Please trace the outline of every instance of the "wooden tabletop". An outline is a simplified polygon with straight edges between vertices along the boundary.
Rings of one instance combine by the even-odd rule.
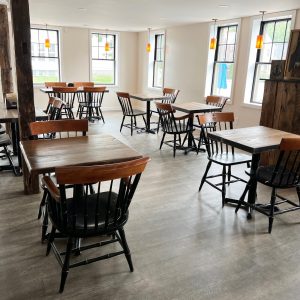
[[[29,172],[32,175],[42,174],[54,171],[56,167],[75,165],[90,165],[114,163],[140,158],[143,156],[137,152],[110,135],[102,135],[93,135],[50,140],[28,140],[20,142],[20,147]]]
[[[7,108],[3,106],[5,105],[0,105],[0,123],[11,122],[16,122],[18,119],[18,110],[16,109],[5,109]],[[46,120],[48,119],[48,115],[44,113],[42,109],[36,108],[35,109],[36,119],[39,120]]]
[[[251,127],[228,130],[213,132],[208,133],[208,136],[213,139],[235,147],[254,154],[276,149],[278,149],[282,138],[300,138],[300,135],[298,135],[263,126],[254,126],[256,127]]]
[[[131,98],[136,99],[142,101],[151,101],[167,99],[169,98],[168,96],[160,95],[150,94],[134,93],[132,94],[130,94],[130,96]]]
[[[188,102],[190,103],[172,104],[172,106],[173,108],[179,111],[181,111],[187,113],[200,113],[209,112],[220,111],[221,109],[220,107],[209,105],[203,103],[195,102]]]

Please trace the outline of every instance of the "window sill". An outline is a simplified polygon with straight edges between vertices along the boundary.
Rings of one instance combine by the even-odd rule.
[[[250,108],[254,109],[261,110],[262,106],[262,104],[248,103],[244,103],[243,102],[242,107]]]

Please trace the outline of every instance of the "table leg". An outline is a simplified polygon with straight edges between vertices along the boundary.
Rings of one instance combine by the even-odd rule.
[[[28,195],[31,194],[36,194],[40,192],[39,183],[39,178],[38,174],[29,173],[27,166],[22,156],[23,170],[23,177],[24,189],[24,193]]]
[[[157,133],[153,130],[151,130],[150,125],[151,112],[150,107],[150,101],[146,101],[146,125],[145,132],[154,134]]]

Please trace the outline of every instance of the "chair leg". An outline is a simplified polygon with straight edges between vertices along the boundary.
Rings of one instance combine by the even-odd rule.
[[[133,134],[133,118],[131,115],[131,137]]]
[[[137,126],[136,117],[135,115],[134,117],[134,126],[136,127]]]
[[[50,252],[51,248],[51,243],[53,243],[55,235],[56,229],[54,226],[52,226],[51,233],[50,233],[47,245],[46,256],[48,256]]]
[[[8,150],[7,147],[8,146],[3,146],[4,150],[6,156],[13,171],[14,175],[16,175],[17,177],[18,174],[16,170],[10,155]]]
[[[228,166],[227,177],[229,183],[228,184],[229,187],[230,183],[229,181],[231,180],[231,166]]]
[[[251,184],[251,179],[250,179],[245,188],[240,198],[239,199],[237,206],[235,210],[235,213],[237,213],[240,208],[242,203],[243,203],[247,193],[249,191]]]
[[[69,263],[71,251],[72,249],[73,241],[72,237],[69,237],[67,245],[65,258],[62,270],[61,276],[61,280],[59,292],[62,293],[64,289],[65,283],[68,275],[69,269]]]
[[[175,133],[174,135],[173,150],[173,156],[175,159],[176,151],[176,139],[177,135]]]
[[[207,175],[212,163],[210,160],[208,163],[205,171],[200,184],[199,189],[198,191],[200,192],[204,183],[206,180]]]
[[[222,206],[223,208],[225,204],[226,192],[226,184],[225,186],[226,178],[226,167],[224,164],[222,172]]]
[[[44,188],[43,195],[39,208],[38,217],[39,220],[41,218],[42,214],[42,207],[45,206],[46,196],[47,196],[47,192]]]
[[[273,187],[272,191],[270,207],[269,224],[268,228],[268,232],[271,233],[272,229],[273,222],[274,218],[274,209],[276,198],[276,189],[274,188]]]
[[[296,189],[299,201],[299,206],[300,204],[300,187],[296,187]]]
[[[145,126],[146,127],[147,127],[147,123],[145,118],[144,115],[142,115]],[[150,129],[150,128],[149,127],[149,129]]]
[[[123,125],[125,117],[124,115],[123,117],[120,128],[120,132],[121,132]]]
[[[46,235],[48,227],[48,216],[47,203],[45,203],[46,207],[45,210],[45,214],[43,220],[42,229],[42,233],[41,242],[43,243],[46,239]]]
[[[166,132],[164,132],[163,135],[160,145],[160,148],[158,149],[161,149],[165,138]]]
[[[160,126],[161,118],[159,115],[157,126],[157,134],[159,131]]]
[[[99,107],[98,109],[102,120],[103,122],[104,124],[105,122],[102,112],[101,108]]]
[[[126,258],[131,272],[135,271],[134,270],[131,257],[130,250],[127,243],[124,230],[125,229],[121,228],[118,230],[119,232],[122,244],[123,250],[124,248],[125,256]]]

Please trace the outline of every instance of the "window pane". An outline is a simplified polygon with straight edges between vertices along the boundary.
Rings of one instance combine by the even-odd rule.
[[[59,60],[56,58],[47,58],[33,57],[32,60],[33,81],[35,83],[43,83],[49,81],[59,81]]]
[[[264,44],[267,43],[271,43],[273,39],[274,29],[274,22],[269,22],[271,23],[266,23],[264,26]]]
[[[283,50],[284,44],[282,43],[275,43],[273,44],[271,60],[281,60],[283,56]]]
[[[106,42],[106,36],[104,35],[98,34],[98,45],[104,47]]]
[[[227,42],[228,27],[223,27],[220,29],[219,44],[226,44]]]
[[[56,45],[58,44],[57,37],[57,32],[55,31],[48,31],[48,34],[51,44]]]
[[[32,42],[31,47],[32,56],[39,56],[39,44],[37,43],[33,43]]]
[[[214,75],[213,82],[213,88],[212,93],[215,94],[230,97],[232,84],[233,76],[233,68],[234,64],[232,63],[215,63]]]
[[[276,22],[275,29],[274,38],[274,42],[284,42],[285,37],[286,25],[286,21],[281,21],[283,22]]]
[[[291,21],[289,20],[287,24],[286,34],[285,41],[287,44],[289,41],[290,34],[291,28]]]
[[[163,62],[154,62],[154,75],[153,86],[156,87],[162,87],[163,81]]]
[[[271,64],[258,64],[257,66],[255,78],[254,83],[254,87],[253,92],[252,101],[258,103],[262,103],[264,90],[265,79],[269,79],[270,75]]]
[[[92,81],[99,84],[114,84],[114,61],[96,60],[92,60]]]
[[[228,35],[228,39],[227,43],[230,44],[235,44],[236,40],[236,33],[237,27],[235,26],[230,26],[229,28]]]
[[[264,42],[262,49],[260,50],[261,52],[260,56],[260,60],[258,61],[263,62],[267,62],[267,63],[271,61],[271,54],[272,48],[272,44],[265,44]]]
[[[225,60],[228,61],[234,61],[234,57],[235,45],[227,45],[226,53],[226,57]]]
[[[107,42],[109,43],[110,47],[114,47],[114,36],[112,35],[107,35]]]
[[[92,34],[92,47],[94,47],[98,46],[98,35],[96,34]]]
[[[38,30],[34,29],[31,29],[31,42],[33,43],[37,43],[39,42],[38,37]]]
[[[220,45],[218,48],[218,56],[217,60],[220,61],[224,61],[226,57],[226,51],[225,53],[226,49],[226,45]]]

